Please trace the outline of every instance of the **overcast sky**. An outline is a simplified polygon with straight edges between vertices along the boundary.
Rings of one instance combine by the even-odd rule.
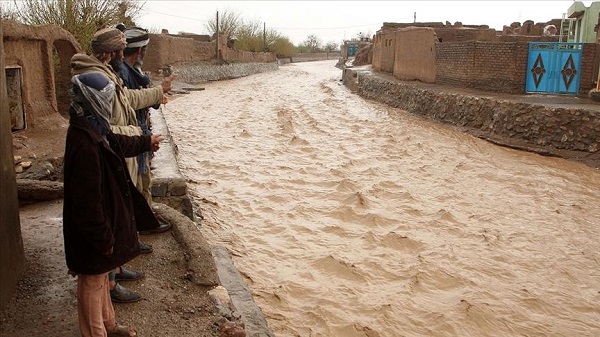
[[[308,35],[313,34],[320,38],[323,43],[332,42],[340,43],[344,40],[356,37],[360,33],[374,35],[381,27],[383,22],[394,22],[407,23],[414,22],[415,12],[417,22],[454,22],[459,21],[466,25],[487,25],[491,28],[501,30],[503,26],[518,21],[532,20],[537,23],[563,17],[574,0],[524,1],[382,1],[160,1],[148,0],[136,23],[141,26],[157,32],[164,28],[175,34],[181,32],[207,34],[206,22],[214,18],[217,12],[229,11],[238,13],[243,20],[262,23],[289,38],[292,43],[297,44],[305,40]],[[588,7],[592,1],[583,1]]]

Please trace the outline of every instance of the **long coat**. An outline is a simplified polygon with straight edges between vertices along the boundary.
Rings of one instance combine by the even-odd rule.
[[[131,90],[125,87],[120,77],[115,73],[110,65],[103,64],[96,57],[79,53],[72,56],[70,63],[71,71],[71,75],[76,75],[91,72],[101,72],[116,84],[116,96],[113,102],[113,106],[112,117],[110,122],[112,131],[117,134],[122,134],[132,136],[136,136],[141,134],[138,125],[135,110],[151,106],[162,103],[163,95],[163,91],[161,86],[141,89],[136,88]],[[136,158],[126,158],[129,171],[132,176],[132,180],[136,186],[137,184],[138,164]]]
[[[94,128],[82,117],[72,115],[66,138],[64,162],[64,189],[63,226],[64,242],[67,266],[72,271],[79,274],[100,274],[111,270],[128,262],[139,254],[139,244],[137,233],[136,222],[146,223],[155,219],[154,214],[141,194],[132,183],[124,158],[134,156],[142,152],[151,150],[151,136],[128,136],[111,133],[107,135],[108,145]],[[112,246],[113,254],[107,254]]]

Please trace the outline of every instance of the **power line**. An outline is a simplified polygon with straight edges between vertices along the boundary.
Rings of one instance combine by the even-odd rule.
[[[344,29],[357,28],[377,25],[381,25],[384,23],[382,22],[376,22],[378,23],[348,26],[330,27],[271,27],[275,29],[296,30],[308,30],[312,29],[316,30],[337,29]],[[398,18],[395,20],[404,20],[413,19],[412,15],[402,18]],[[395,21],[393,22],[397,22],[399,21]]]
[[[271,27],[272,29],[287,30],[324,30],[345,29],[358,28],[372,26],[377,25],[381,25],[383,22],[377,22],[377,23],[358,25],[349,26],[327,27]],[[148,12],[172,17],[185,19],[200,22],[207,22],[211,21],[207,19],[202,20],[195,18],[188,17],[179,15],[169,14],[157,11],[146,9],[142,9],[143,12]],[[406,17],[404,18],[398,18],[398,20],[412,19],[412,17]]]
[[[142,12],[148,12],[161,15],[179,18],[186,19],[194,21],[202,22],[206,22],[210,21],[206,19],[205,20],[201,20],[196,18],[187,17],[178,15],[170,14],[165,13],[151,10],[147,9],[142,9]]]
[[[280,27],[272,27],[273,29],[290,30],[322,30],[343,29],[356,28],[363,27],[377,25],[381,24],[381,22],[378,23],[361,25],[350,26],[330,27],[296,27],[292,28]]]

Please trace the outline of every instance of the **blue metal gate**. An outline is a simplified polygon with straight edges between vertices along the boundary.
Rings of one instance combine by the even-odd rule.
[[[577,95],[579,90],[581,74],[580,73],[580,68],[583,43],[539,42],[530,42],[529,47],[527,71],[526,92],[533,93],[570,94]]]

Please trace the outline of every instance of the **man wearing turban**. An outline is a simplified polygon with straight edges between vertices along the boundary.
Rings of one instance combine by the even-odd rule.
[[[163,94],[171,90],[171,79],[164,80],[161,86],[138,90],[131,90],[125,87],[116,72],[120,69],[123,58],[123,51],[126,45],[126,39],[123,33],[117,28],[104,28],[95,33],[91,42],[93,56],[80,53],[74,55],[71,59],[71,71],[73,76],[90,73],[101,73],[115,84],[115,96],[112,102],[112,108],[110,122],[110,130],[116,134],[131,136],[138,136],[142,134],[137,122],[135,110],[163,103],[165,99]],[[119,279],[135,280],[142,277],[143,273],[125,269],[120,266],[115,280],[111,280],[111,297],[117,302],[131,302],[138,301],[141,297],[136,293],[115,283]],[[136,221],[137,231],[162,231],[170,228],[170,224],[161,224],[156,217],[152,216],[145,221]],[[127,168],[129,172],[129,178],[134,186],[138,187],[138,165],[136,157],[126,158]]]

